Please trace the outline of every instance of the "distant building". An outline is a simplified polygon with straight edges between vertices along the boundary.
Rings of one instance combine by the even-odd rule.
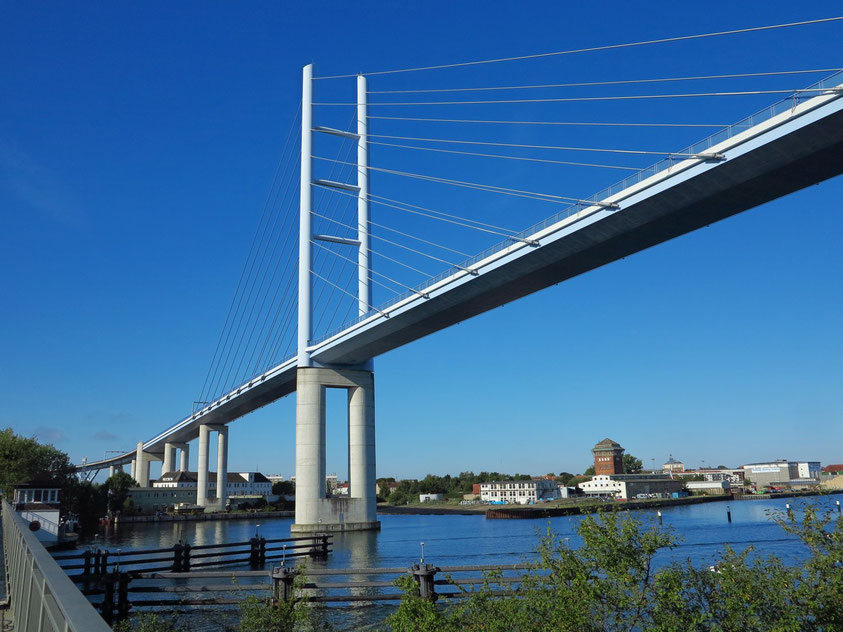
[[[228,496],[266,496],[272,494],[272,484],[268,478],[259,472],[246,472],[240,473],[228,472],[227,491]],[[195,499],[195,493],[197,486],[197,472],[175,471],[177,472],[168,472],[152,483],[151,487],[157,489],[172,489],[193,490]],[[208,494],[216,497],[216,473],[208,472]]]
[[[702,493],[712,495],[716,495],[731,494],[731,483],[727,480],[707,480],[705,481],[689,481],[685,483],[686,489],[690,492]]]
[[[729,481],[731,487],[743,487],[745,480],[745,471],[741,468],[734,469],[726,469],[700,470],[699,473],[703,475],[706,481]]]
[[[607,496],[617,498],[631,499],[643,495],[669,496],[674,492],[682,491],[685,483],[666,474],[642,474],[633,474],[597,475],[590,480],[579,484],[579,488],[583,490],[586,496]]]
[[[425,502],[429,502],[440,501],[444,499],[444,495],[440,493],[430,493],[426,494],[419,494],[419,501],[423,503]]]
[[[843,475],[843,464],[831,464],[822,468],[822,472],[827,475],[836,476]]]
[[[663,471],[671,473],[685,472],[685,468],[684,463],[675,459],[671,453],[667,462],[663,466]]]
[[[616,442],[606,437],[605,439],[597,443],[591,451],[594,456],[594,461],[595,475],[612,475],[624,473],[623,464],[623,457],[624,449]]]
[[[573,487],[557,484],[558,493],[558,497],[567,499],[568,498],[578,497],[583,495],[583,492],[577,487]]]
[[[558,489],[555,481],[546,479],[518,481],[497,481],[480,484],[480,494],[481,500],[489,502],[503,502],[515,504],[526,504],[543,500],[550,500],[558,498]]]
[[[39,541],[47,547],[58,543],[62,530],[60,526],[60,512],[59,497],[60,489],[52,483],[34,481],[29,483],[15,485],[13,492],[13,503],[15,510],[27,523]]]
[[[748,464],[743,466],[746,481],[758,490],[773,488],[797,489],[814,487],[818,484],[821,471],[821,466],[820,462],[777,460],[776,461]]]
[[[149,512],[166,511],[181,503],[195,505],[197,498],[195,482],[192,488],[135,487],[128,490],[128,496],[135,511],[144,513]]]
[[[267,475],[266,478],[271,482],[269,483],[274,484],[277,482],[284,482],[286,478],[282,475],[276,474],[272,474],[274,475]]]

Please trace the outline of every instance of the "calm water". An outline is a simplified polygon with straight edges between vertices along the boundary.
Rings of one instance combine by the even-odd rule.
[[[381,515],[381,532],[362,532],[335,535],[333,549],[327,560],[308,562],[331,568],[408,566],[418,560],[423,541],[426,561],[440,566],[517,563],[534,558],[539,537],[549,527],[563,538],[569,538],[572,546],[578,546],[577,527],[582,518],[577,516],[530,520],[486,520],[483,516],[439,515]],[[656,563],[663,564],[688,558],[697,566],[714,564],[726,543],[740,550],[752,545],[756,554],[764,556],[772,554],[789,563],[800,563],[807,553],[799,541],[776,524],[771,516],[783,513],[787,502],[797,511],[808,502],[831,508],[838,496],[829,497],[723,502],[662,509],[664,528],[672,528],[681,541],[676,549],[660,553]],[[289,537],[292,518],[236,521],[127,524],[103,533],[97,539],[100,547],[126,550],[169,547],[184,538],[193,545],[247,540],[257,532],[267,539]],[[338,629],[374,629],[389,609],[383,605],[366,605],[331,616]],[[646,522],[657,524],[656,509],[630,512]],[[732,523],[727,522],[727,507],[731,509]]]

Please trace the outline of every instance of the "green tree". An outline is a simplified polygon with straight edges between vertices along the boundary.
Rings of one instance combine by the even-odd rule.
[[[73,468],[67,455],[50,444],[41,444],[36,439],[23,437],[15,434],[10,427],[0,431],[0,492],[10,498],[15,485],[35,480],[47,482],[57,485],[63,491],[59,498],[65,506],[71,502],[76,481]]]
[[[276,481],[272,486],[272,494],[279,495],[295,495],[295,487],[293,483],[289,481]]]
[[[572,481],[570,480],[575,478],[575,476],[568,472],[562,471],[557,477],[557,481],[566,486]]]
[[[641,472],[643,467],[642,461],[630,454],[623,454],[622,460],[624,472],[632,474]]]
[[[138,487],[138,483],[134,480],[130,474],[122,471],[117,471],[102,484],[106,494],[108,510],[114,512],[122,510],[131,488]]]
[[[595,469],[594,465],[590,465],[585,471],[582,476],[586,477],[590,477],[595,475]]]

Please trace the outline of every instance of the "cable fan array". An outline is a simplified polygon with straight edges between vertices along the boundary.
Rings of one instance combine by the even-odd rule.
[[[710,146],[786,108],[841,85],[841,69],[819,64],[811,68],[730,72],[683,73],[672,76],[613,76],[600,81],[581,76],[573,57],[588,53],[638,50],[649,46],[815,25],[835,26],[843,17],[489,60],[365,73],[387,83],[367,93],[369,113],[367,127],[370,221],[369,269],[374,298],[366,313],[359,316],[356,286],[360,261],[352,244],[358,235],[356,176],[356,102],[346,98],[354,93],[351,74],[314,77],[317,97],[313,104],[313,235],[335,235],[336,240],[313,239],[312,283],[314,341],[322,340],[408,296],[427,299],[426,286],[453,273],[470,272],[470,264],[491,251],[516,243],[538,246],[530,237],[536,228],[606,198],[611,193],[685,159],[718,160]],[[298,207],[299,110],[292,123],[257,228],[198,400],[195,410],[292,358],[296,351]],[[517,66],[517,71],[495,73],[498,84],[483,84],[488,64]],[[736,125],[728,122],[767,103],[774,94],[787,98]],[[606,183],[607,174],[621,173],[629,177],[594,196]],[[832,77],[805,88],[808,78],[831,73]],[[701,130],[712,130],[715,135],[693,145]],[[692,87],[652,91],[652,87],[666,84]],[[318,134],[327,127],[344,133]]]

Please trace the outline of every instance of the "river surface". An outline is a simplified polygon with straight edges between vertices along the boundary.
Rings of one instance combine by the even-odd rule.
[[[580,543],[576,532],[582,516],[572,516],[527,520],[487,520],[482,514],[477,516],[455,515],[380,515],[382,531],[334,534],[333,550],[326,560],[309,563],[329,568],[406,567],[419,560],[423,541],[425,561],[440,566],[518,563],[534,559],[539,538],[549,528],[575,548]],[[775,555],[788,564],[799,564],[807,555],[806,549],[797,538],[784,531],[774,520],[774,516],[783,515],[788,502],[798,514],[806,502],[832,508],[840,495],[813,498],[730,501],[662,508],[663,528],[673,530],[680,543],[675,549],[661,551],[656,558],[657,566],[688,558],[696,567],[715,564],[726,543],[738,550],[753,546],[753,555]],[[257,534],[268,539],[290,537],[291,518],[261,519],[247,520],[125,524],[101,534],[96,540],[97,544],[112,551],[171,547],[181,539],[193,545],[245,541]],[[338,630],[377,629],[390,607],[381,605],[367,605],[330,616]],[[658,525],[656,509],[629,512],[647,524]],[[731,524],[727,518],[727,510],[731,511]]]

